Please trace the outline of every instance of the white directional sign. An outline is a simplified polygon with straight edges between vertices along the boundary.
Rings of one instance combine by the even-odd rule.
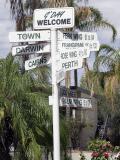
[[[55,28],[69,28],[74,26],[74,8],[72,7],[65,7],[63,8],[52,8],[36,9],[34,12],[33,21],[33,25],[34,29],[44,29],[48,28],[46,29]]]
[[[29,31],[15,32],[10,32],[9,35],[9,41],[12,42],[17,42],[15,43],[20,42],[27,42],[42,41],[49,41],[50,39],[50,31],[46,30],[44,31]]]
[[[100,45],[98,40],[97,39],[97,35],[96,33],[88,32],[64,32],[58,31],[58,49],[65,50],[65,49],[69,50],[74,49],[81,50],[83,47],[83,49],[87,49],[91,51],[95,51],[99,50]]]
[[[50,52],[50,44],[48,43],[42,43],[38,44],[32,44],[20,46],[17,46],[12,48],[12,54],[13,56],[17,55],[18,57],[18,55],[27,54],[42,53],[46,53]]]
[[[83,42],[79,40],[79,41],[68,40],[66,41],[58,41],[58,49],[61,50],[59,49],[64,50],[70,51],[69,50],[71,51],[73,49],[79,50],[84,49],[88,49],[90,51],[98,51],[100,46],[99,42],[97,41],[93,41],[89,42],[85,41],[87,42]]]
[[[42,55],[44,56],[40,56],[29,60],[25,61],[25,70],[28,70],[36,68],[42,66],[50,64],[49,63],[50,55]]]
[[[65,62],[72,60],[80,59],[81,58],[85,58],[89,57],[90,53],[90,50],[86,49],[81,48],[83,49],[79,50],[74,49],[68,50],[66,49],[65,51],[63,50],[59,52],[58,50],[59,56],[60,61]]]
[[[59,61],[61,60],[57,61],[56,65],[58,72],[61,68],[62,69],[65,71],[74,70],[75,69],[82,68],[83,60],[81,57],[80,59],[76,58],[78,59],[75,59],[71,60],[73,59],[66,61],[68,60],[64,61]]]
[[[97,34],[94,32],[82,32],[78,31],[70,32],[64,32],[58,31],[58,40],[60,41],[69,40],[78,41],[79,40],[84,42],[85,41],[89,42],[94,41],[98,40],[97,39]]]
[[[61,97],[60,100],[60,106],[63,106],[76,107],[91,108],[92,108],[92,104],[91,99],[81,98],[75,98],[65,97]]]

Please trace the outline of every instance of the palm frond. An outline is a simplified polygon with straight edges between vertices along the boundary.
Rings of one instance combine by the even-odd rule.
[[[78,27],[81,31],[92,31],[97,30],[101,28],[111,29],[112,31],[113,36],[112,34],[112,40],[114,41],[117,34],[117,32],[113,25],[112,25],[105,21],[100,21],[96,22],[92,21],[84,21],[86,22],[81,22]]]

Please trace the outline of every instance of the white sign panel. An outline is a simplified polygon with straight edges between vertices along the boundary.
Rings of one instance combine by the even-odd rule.
[[[87,49],[83,49],[79,50],[71,49],[71,51],[69,50],[59,52],[59,58],[61,62],[66,62],[72,60],[80,59],[81,58],[85,58],[89,57],[90,53],[91,52]]]
[[[97,39],[97,34],[94,32],[80,32],[76,31],[72,32],[64,32],[58,31],[58,40],[61,41],[68,40],[79,41],[77,40],[82,41],[88,41],[86,42],[96,41]]]
[[[100,45],[98,40],[97,39],[97,34],[93,32],[64,32],[58,31],[58,50],[61,50],[59,49],[63,50],[68,49],[66,50],[77,49],[75,50],[87,49],[91,51],[95,51],[99,50]]]
[[[36,68],[42,66],[50,64],[49,63],[50,55],[42,55],[44,56],[40,56],[29,60],[25,61],[25,70],[28,70]]]
[[[49,105],[53,105],[53,96],[49,96]]]
[[[82,68],[83,61],[82,57],[81,59],[77,59],[73,60],[63,61],[63,62],[59,60],[58,62],[57,60],[56,68],[57,66],[57,70],[63,69],[65,71],[74,70],[75,69]]]
[[[34,29],[42,29],[59,28],[69,28],[74,26],[74,8],[72,7],[65,7],[63,8],[50,8],[38,9],[34,10],[33,21],[33,25]]]
[[[46,30],[47,31],[28,31],[14,32],[10,32],[9,35],[9,41],[12,42],[27,42],[42,41],[49,41],[50,39],[50,31]]]
[[[81,98],[73,98],[65,97],[61,97],[60,100],[60,106],[63,106],[76,107],[91,108],[92,108],[92,104],[91,99]]]
[[[43,53],[47,53],[50,52],[50,44],[48,43],[42,43],[38,44],[32,44],[20,46],[13,47],[12,50],[12,55],[14,56],[16,55],[19,56],[17,55],[28,54]]]
[[[87,49],[91,51],[98,51],[100,46],[99,42],[97,41],[86,42],[78,41],[69,40],[67,41],[58,41],[58,50],[66,50],[77,49],[75,50]]]

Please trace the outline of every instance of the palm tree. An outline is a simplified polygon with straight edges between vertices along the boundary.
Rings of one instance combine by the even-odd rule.
[[[93,70],[89,70],[86,74],[84,78],[84,83],[86,80],[85,86],[86,84],[87,89],[91,90],[91,89],[98,94],[103,95],[105,95],[108,100],[109,102],[110,100],[110,106],[113,106],[114,108],[114,102],[116,95],[116,93],[119,93],[119,89],[120,85],[119,86],[120,78],[120,73],[119,69],[120,63],[120,55],[119,53],[120,51],[115,49],[108,45],[102,44],[104,45],[101,45],[100,49],[97,53],[96,51],[96,56],[95,61],[93,66]]]
[[[113,32],[113,40],[114,40],[116,33],[116,31],[112,25],[103,20],[103,19],[99,11],[93,8],[87,7],[80,7],[73,3],[73,1],[65,0],[67,1],[55,0],[50,0],[46,2],[48,3],[43,3],[42,1],[32,0],[31,1],[27,0],[25,4],[23,1],[10,1],[11,5],[11,10],[16,19],[16,22],[17,30],[25,30],[26,27],[30,27],[32,28],[31,22],[32,16],[34,9],[38,8],[42,8],[47,6],[52,7],[71,6],[75,6],[76,12],[76,19],[75,17],[76,24],[76,28],[80,29],[82,31],[91,31],[100,27],[105,28],[111,28]],[[69,80],[70,74],[68,71],[66,79],[68,81],[67,86],[70,86],[70,82]],[[86,70],[87,71],[89,70],[86,59],[84,61],[84,67]],[[75,84],[77,87],[77,70],[75,70]],[[37,136],[36,132],[35,133]],[[38,137],[37,139],[39,139]]]
[[[96,94],[100,95],[98,99],[98,107],[100,115],[105,118],[106,116],[110,115],[110,117],[112,132],[111,142],[115,145],[119,145],[118,138],[119,140],[120,135],[119,133],[120,127],[118,124],[120,117],[119,115],[120,111],[119,105],[120,103],[120,79],[120,68],[119,70],[120,64],[120,51],[119,49],[115,49],[110,46],[106,45],[101,45],[101,47],[99,51],[98,51],[96,55],[96,59],[94,65],[94,69],[89,71],[84,79],[85,81],[86,79],[87,85],[85,84],[90,90],[92,85],[93,93],[98,93]]]
[[[3,111],[1,118],[1,133],[0,131],[1,139],[1,144],[3,147],[4,153],[8,153],[5,155],[8,155],[10,150],[11,145],[14,144],[14,147],[17,147],[16,150],[19,150],[23,157],[29,158],[34,157],[35,160],[40,159],[41,155],[40,149],[40,145],[44,145],[42,142],[42,138],[40,139],[42,143],[37,143],[36,138],[37,132],[39,129],[39,135],[40,133],[41,137],[45,138],[47,133],[43,132],[45,130],[52,125],[51,120],[51,110],[49,106],[48,108],[48,95],[49,95],[51,91],[50,87],[48,88],[50,89],[44,87],[46,86],[44,82],[40,87],[40,84],[39,92],[35,90],[36,86],[34,82],[34,76],[30,76],[32,75],[28,73],[23,74],[22,76],[19,72],[19,68],[18,64],[15,63],[13,57],[9,56],[5,59],[1,59],[0,62],[0,81],[1,79],[0,88],[0,105],[1,111]],[[45,88],[44,91],[43,93],[43,88]],[[48,142],[43,142],[46,143]]]
[[[113,25],[104,20],[99,10],[96,9],[91,7],[80,7],[72,0],[65,0],[67,1],[61,0],[54,0],[42,1],[32,0],[28,0],[25,2],[21,1],[23,0],[17,1],[12,1],[10,0],[12,14],[16,19],[17,30],[25,30],[26,27],[29,26],[30,22],[32,19],[32,15],[34,11],[34,9],[38,8],[51,7],[55,7],[70,6],[74,6],[75,8],[75,27],[81,31],[93,31],[100,28],[108,28],[112,29],[113,35],[113,40],[114,40],[116,35],[116,31]],[[87,61],[88,60],[84,59],[83,67],[85,68],[85,71],[89,70],[88,66]],[[75,86],[77,86],[77,70],[74,71],[75,77]],[[70,83],[69,78],[70,80],[70,73],[68,72],[66,76],[66,83],[67,81]],[[69,86],[70,84],[66,84],[66,86]],[[85,4],[87,1],[85,0]],[[32,23],[31,26],[32,28]],[[22,22],[23,20],[23,24]],[[26,22],[26,26],[25,24]]]

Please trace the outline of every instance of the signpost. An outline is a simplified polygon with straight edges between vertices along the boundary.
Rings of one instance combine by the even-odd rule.
[[[65,7],[63,8],[52,8],[36,9],[34,12],[33,19],[33,23],[34,29],[42,29],[59,28],[69,28],[74,26],[74,8],[72,7]]]
[[[63,32],[55,30],[58,28],[69,28],[74,27],[74,7],[65,7],[61,8],[56,8],[38,9],[34,10],[33,23],[33,28],[36,30],[45,29],[49,29],[52,31],[47,30],[35,31],[11,32],[9,34],[9,41],[14,43],[25,42],[33,42],[44,41],[47,43],[35,44],[30,44],[21,46],[17,46],[12,48],[12,56],[26,54],[43,53],[47,53],[51,51],[51,60],[50,55],[44,54],[38,57],[25,61],[25,70],[29,70],[41,66],[48,65],[52,59],[52,95],[49,99],[50,105],[53,105],[53,136],[54,152],[53,150],[54,156],[54,160],[60,160],[60,143],[59,120],[59,111],[58,88],[58,83],[65,78],[64,77],[65,71],[81,68],[82,66],[83,58],[89,57],[91,51],[95,51],[99,49],[99,42],[97,41],[97,37],[96,33],[86,32]],[[88,107],[90,108],[90,100],[86,99],[61,97],[60,102],[61,100],[61,105],[77,106]],[[50,45],[45,41],[51,41],[51,49]]]
[[[42,9],[38,9],[34,11],[33,23],[34,29],[51,29],[51,48],[52,66],[52,96],[54,97],[53,100],[53,134],[54,154],[54,160],[60,160],[60,143],[59,126],[59,112],[58,93],[58,88],[56,74],[56,59],[57,47],[56,49],[57,43],[56,44],[57,38],[57,33],[56,28],[69,28],[74,26],[74,8],[70,7],[66,7],[64,8],[52,8]]]
[[[9,35],[9,41],[12,42],[16,42],[14,43],[21,42],[27,42],[42,41],[49,41],[50,39],[50,31],[46,30],[44,31],[29,31],[15,32],[10,32]]]
[[[49,64],[50,56],[51,55],[42,55],[44,56],[40,56],[29,60],[25,61],[25,70],[28,70],[33,69],[37,67],[42,66]]]
[[[50,44],[48,43],[41,43],[39,44],[32,44],[20,46],[13,47],[12,50],[12,55],[14,56],[18,55],[16,56],[26,54],[31,54],[40,53],[38,54],[42,53],[46,53],[50,52]]]

